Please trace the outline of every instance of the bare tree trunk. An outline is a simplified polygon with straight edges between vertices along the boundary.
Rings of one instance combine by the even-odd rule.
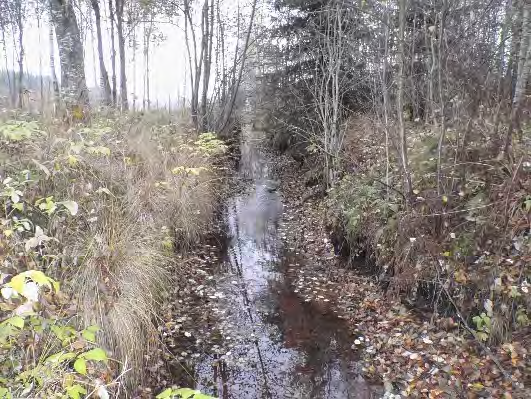
[[[494,127],[493,132],[494,137],[497,137],[498,135],[502,105],[505,101],[505,93],[503,84],[504,80],[503,67],[505,59],[505,50],[507,35],[513,14],[512,0],[507,0],[506,5],[504,22],[502,26],[500,37],[500,42],[498,48],[498,78],[497,87],[495,101],[496,99],[496,111],[493,123]]]
[[[401,162],[403,173],[405,197],[409,199],[412,193],[412,186],[409,169],[404,119],[403,111],[404,113],[404,92],[405,74],[404,70],[405,64],[405,48],[404,44],[405,40],[404,33],[405,29],[406,9],[406,0],[399,0],[399,46],[398,50],[399,64],[399,69],[397,101],[397,109],[399,121],[399,155]]]
[[[437,65],[437,61],[435,49],[435,30],[428,33],[430,42],[430,46],[431,62],[429,73],[429,98],[431,114],[432,120],[433,122],[437,127],[438,123],[435,112],[435,90],[434,86],[436,65]],[[436,16],[435,23],[438,21]]]
[[[22,108],[24,104],[23,103],[25,89],[24,88],[24,47],[23,43],[24,31],[23,15],[25,11],[23,6],[22,1],[15,1],[15,16],[18,34],[18,60],[17,58],[18,66],[18,107]]]
[[[185,28],[185,37],[190,68],[190,75],[192,95],[191,96],[191,108],[192,120],[195,127],[199,130],[199,106],[199,87],[201,78],[204,53],[205,48],[204,43],[205,37],[204,33],[205,27],[204,10],[203,12],[201,22],[201,29],[202,35],[201,51],[198,59],[198,52],[197,43],[193,20],[189,0],[184,0]],[[192,38],[193,50],[193,58],[190,50],[190,46],[188,34],[188,29],[189,27]],[[206,5],[208,5],[208,0],[204,0]]]
[[[59,0],[50,0],[52,18],[55,28],[59,50],[61,69],[61,85],[64,98],[67,109],[71,110],[75,107],[83,107],[87,106],[89,101],[84,68],[84,62],[83,49],[79,30],[72,2]]]
[[[151,35],[153,27],[152,16],[150,20],[148,27],[144,26],[144,61],[145,65],[144,74],[144,98],[143,105],[144,109],[150,109],[151,102],[150,97],[150,47]]]
[[[5,33],[5,29],[2,29],[2,41],[4,57],[5,65],[5,69],[8,83],[9,95],[10,100],[13,96],[13,93],[14,89],[13,84],[11,80],[11,75],[9,72],[9,66],[7,48]]]
[[[217,0],[217,16],[219,33],[218,44],[221,49],[221,82],[220,86],[221,86],[220,104],[224,104],[226,97],[226,88],[227,82],[226,78],[225,55],[225,37],[224,26],[221,18],[219,0]]]
[[[39,48],[38,52],[39,56],[39,82],[40,96],[39,110],[41,115],[45,114],[44,113],[44,83],[42,63],[42,48],[41,25],[41,13],[40,6],[38,3],[36,6],[37,21],[38,37],[38,44]]]
[[[132,109],[134,113],[137,108],[136,104],[138,95],[137,90],[136,77],[137,67],[136,63],[137,43],[137,36],[136,29],[132,29],[132,73],[133,77],[132,86]]]
[[[101,15],[99,3],[99,0],[91,0],[91,4],[94,12],[95,18],[97,41],[98,52],[99,62],[101,87],[103,91],[104,97],[104,105],[110,105],[112,100],[111,87],[110,87],[108,74],[105,66],[103,48],[102,38],[101,23]]]
[[[194,105],[195,103],[193,87],[194,87],[194,75],[192,63],[192,56],[190,48],[188,30],[190,26],[194,44],[194,61],[195,59],[195,36],[192,21],[191,23],[190,10],[188,0],[184,0],[185,29],[185,41],[188,59],[188,66],[190,77],[190,86],[192,90],[191,106],[191,110],[192,118],[193,119],[195,114]],[[197,121],[193,120],[195,126]],[[186,93],[186,87],[185,90]]]
[[[508,130],[505,139],[503,155],[508,156],[512,140],[513,132],[515,128],[520,129],[520,115],[531,67],[531,2],[525,1],[522,7],[522,30],[521,34],[518,61],[517,77],[512,106],[511,118]]]
[[[390,170],[389,153],[389,105],[390,103],[389,96],[388,77],[387,79],[388,69],[389,48],[390,28],[390,21],[389,0],[387,0],[385,7],[384,38],[384,48],[383,63],[381,83],[382,86],[383,102],[384,126],[385,138],[386,170],[386,183],[387,199],[389,199],[389,188],[390,184],[389,175]]]
[[[205,0],[204,16],[205,24],[205,30],[202,35],[207,38],[203,42],[205,47],[203,52],[205,52],[203,70],[204,70],[202,94],[200,118],[200,128],[203,132],[207,130],[207,102],[212,60],[212,52],[214,24],[214,0],[212,0],[210,6],[208,4],[208,0]]]
[[[50,71],[52,83],[52,96],[54,107],[54,115],[56,110],[59,105],[60,97],[60,93],[58,81],[55,69],[55,50],[54,35],[53,24],[50,20],[49,40],[50,50],[49,60],[50,58]]]
[[[115,12],[114,14],[113,0],[108,0],[109,12],[110,27],[111,41],[111,55],[112,87],[111,91],[112,95],[112,102],[113,106],[117,106],[117,90],[116,67],[116,56],[114,26]]]
[[[437,192],[440,196],[442,189],[441,173],[442,167],[442,154],[446,131],[445,106],[443,77],[442,70],[444,64],[443,55],[443,47],[444,37],[445,19],[447,0],[443,0],[443,4],[439,21],[440,26],[438,42],[438,60],[439,58],[438,75],[439,101],[439,105],[441,121],[440,131],[437,149]]]
[[[518,69],[518,75],[515,90],[515,94],[513,102],[516,108],[520,107],[526,90],[531,64],[530,52],[531,50],[531,2],[527,1],[523,4],[522,31],[519,56]]]
[[[511,23],[511,44],[505,80],[509,90],[509,105],[511,105],[514,97],[514,80],[517,75],[518,57],[519,44],[521,39],[522,17],[521,13],[519,11],[520,0],[514,0],[512,8],[513,16]]]
[[[225,130],[229,123],[232,112],[234,107],[241,82],[246,59],[246,53],[249,46],[249,42],[252,30],[256,8],[257,0],[254,0],[253,2],[251,14],[248,28],[246,33],[246,37],[244,45],[241,59],[241,63],[237,79],[232,87],[232,91],[230,101],[225,113],[224,121],[219,131]],[[234,58],[236,59],[238,56],[237,51]]]
[[[199,91],[201,78],[203,71],[203,62],[205,55],[205,51],[207,48],[207,34],[205,29],[208,29],[208,18],[204,19],[208,9],[208,0],[205,0],[202,17],[201,26],[201,49],[198,61],[197,58],[197,52],[196,43],[194,39],[194,54],[196,58],[195,61],[195,73],[193,91],[194,104],[192,109],[195,111],[192,116],[193,117],[196,128],[200,128],[201,118],[199,106]]]
[[[115,0],[117,25],[118,43],[119,47],[120,67],[120,94],[121,106],[122,110],[128,110],[128,101],[127,86],[126,67],[125,40],[123,26],[124,0]]]

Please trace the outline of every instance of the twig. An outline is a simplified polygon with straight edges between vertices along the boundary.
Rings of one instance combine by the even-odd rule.
[[[505,223],[505,232],[507,232],[510,217],[509,216],[509,200],[513,190],[514,185],[518,172],[523,160],[523,157],[521,157],[513,173],[513,174],[506,197],[505,205],[504,209]]]

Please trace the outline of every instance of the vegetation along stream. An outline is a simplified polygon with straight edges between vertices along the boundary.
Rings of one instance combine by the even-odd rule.
[[[199,390],[224,398],[361,398],[371,397],[369,384],[359,376],[357,359],[351,347],[353,339],[348,332],[343,320],[307,302],[297,294],[288,273],[289,268],[300,266],[301,256],[282,245],[280,221],[285,215],[277,181],[273,180],[269,160],[259,147],[261,133],[248,129],[243,132],[239,175],[249,182],[247,189],[228,199],[225,216],[228,227],[228,247],[216,277],[223,299],[214,310],[223,315],[221,330],[226,340],[235,340],[230,352],[220,357],[204,356],[195,367]]]
[[[193,0],[0,0],[0,398],[143,399],[328,399],[332,398],[531,399],[531,0]]]

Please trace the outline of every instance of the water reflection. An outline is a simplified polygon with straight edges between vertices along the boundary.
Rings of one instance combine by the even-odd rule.
[[[220,326],[226,342],[232,342],[229,354],[206,356],[197,364],[196,370],[199,390],[225,398],[371,398],[368,385],[359,377],[355,355],[351,348],[352,339],[342,321],[324,308],[317,308],[305,302],[294,293],[290,278],[290,267],[297,267],[301,260],[283,249],[278,230],[283,208],[279,194],[268,187],[269,165],[256,146],[257,133],[247,130],[244,134],[242,145],[241,174],[252,181],[250,189],[228,201],[226,214],[230,239],[225,261],[218,277],[222,282],[219,288],[226,295],[217,308],[224,316]]]

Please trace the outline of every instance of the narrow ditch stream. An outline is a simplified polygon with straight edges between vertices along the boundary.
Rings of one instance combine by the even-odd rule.
[[[194,378],[200,391],[222,398],[374,398],[370,385],[360,376],[355,352],[351,348],[354,339],[341,319],[299,297],[291,281],[289,269],[301,267],[303,258],[283,246],[281,220],[288,216],[284,211],[280,193],[271,173],[271,162],[260,150],[261,132],[255,132],[248,125],[242,134],[240,170],[240,177],[248,182],[247,189],[228,200],[225,215],[228,232],[228,248],[215,278],[222,296],[213,309],[222,322],[218,327],[225,342],[229,341],[230,351],[224,355],[204,355],[194,365]]]

